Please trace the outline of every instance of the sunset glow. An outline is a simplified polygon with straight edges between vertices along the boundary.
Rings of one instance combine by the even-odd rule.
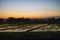
[[[34,0],[36,1],[32,0],[0,0],[0,18],[5,18],[12,17],[19,18],[23,17],[28,18],[36,18],[47,17],[56,16],[60,16],[60,11],[59,13],[60,8],[59,10],[60,6],[59,8],[60,4],[59,6],[59,0]]]

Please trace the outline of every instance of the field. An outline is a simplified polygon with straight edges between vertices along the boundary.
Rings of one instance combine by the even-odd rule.
[[[41,32],[50,31],[60,31],[60,24],[49,24],[51,25],[47,24],[1,24],[0,27],[0,32],[39,32],[43,31]]]
[[[42,39],[46,40],[50,40],[48,39],[52,40],[56,40],[60,39],[60,31],[59,33],[60,29],[60,24],[23,24],[25,25],[21,24],[1,24],[0,27],[0,39],[5,39],[3,40],[8,39],[8,40],[12,39],[15,40],[13,39],[19,40],[17,39],[23,40],[27,39],[30,40],[28,39],[34,40],[32,39],[36,40],[34,39],[39,40],[44,40]]]

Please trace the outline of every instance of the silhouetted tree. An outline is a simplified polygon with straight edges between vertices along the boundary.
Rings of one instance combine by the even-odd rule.
[[[11,17],[10,17],[5,21],[8,23],[15,23],[15,18]]]
[[[28,24],[28,23],[32,23],[32,24],[57,24],[60,23],[60,18],[57,19],[53,17],[52,18],[47,18],[47,19],[43,18],[42,19],[41,18],[40,19],[32,19],[32,20],[28,18],[13,18],[13,17],[9,17],[8,19],[5,20],[6,19],[0,18],[0,24],[2,24],[2,23],[10,23],[10,24],[13,24],[16,23],[16,24],[20,24],[21,23],[21,24],[26,24],[27,23]],[[33,20],[33,21],[32,21]]]
[[[2,18],[0,18],[0,24],[4,24],[4,19]]]
[[[60,18],[58,18],[56,23],[60,24]]]

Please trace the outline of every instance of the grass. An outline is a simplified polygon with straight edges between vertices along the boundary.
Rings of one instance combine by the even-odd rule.
[[[3,28],[15,28],[10,30],[14,31],[12,30],[18,30],[18,32],[21,28],[23,30],[26,29],[30,29],[30,27],[26,27],[28,26],[32,26],[31,29],[33,26],[31,25],[38,25],[36,24],[2,24],[1,26],[0,24],[0,29]],[[43,31],[60,31],[60,24],[53,24],[46,26],[32,31],[33,32],[35,32],[38,31],[36,32],[40,31],[38,32]]]
[[[43,27],[40,28],[32,31],[30,32],[36,32],[47,31],[60,31],[60,25],[58,24],[53,24]]]
[[[9,39],[14,40],[19,40],[17,39],[22,40],[28,40],[26,39],[30,40],[28,39],[33,40],[33,39],[36,40],[34,39],[39,40],[50,40],[48,39],[52,40],[56,40],[60,39],[60,32],[4,32],[0,33],[0,38],[1,40],[4,39],[5,40],[5,39],[9,40],[7,39],[11,40]]]

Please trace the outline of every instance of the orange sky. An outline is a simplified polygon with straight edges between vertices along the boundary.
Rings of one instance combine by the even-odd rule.
[[[13,1],[9,0],[11,1],[5,0],[7,1],[2,0],[4,1],[0,1],[1,4],[0,9],[0,18],[4,18],[13,17],[18,18],[23,17],[28,18],[26,17],[31,18],[40,18],[47,17],[56,16],[60,16],[60,10],[59,12],[60,8],[59,10],[60,7],[58,5],[58,1],[57,0],[53,1],[52,0],[50,1],[45,0],[47,1],[40,1],[42,0],[38,1],[39,0],[35,1]]]
[[[2,18],[14,17],[17,18],[23,17],[27,18],[25,17],[32,18],[39,18],[43,17],[56,16],[60,16],[60,14],[57,14],[57,12],[41,12],[37,13],[39,12],[35,13],[37,12],[33,13],[31,13],[25,12],[27,13],[22,12],[24,13],[20,12],[22,13],[18,12],[1,12],[0,15]]]

